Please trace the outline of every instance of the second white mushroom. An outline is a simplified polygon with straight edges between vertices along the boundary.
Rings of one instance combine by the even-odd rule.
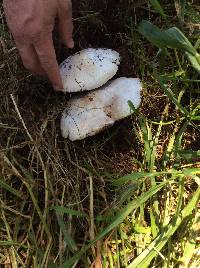
[[[118,78],[97,90],[93,91],[82,97],[78,97],[74,98],[69,101],[61,119],[61,133],[64,138],[68,138],[73,141],[83,139],[89,136],[95,135],[107,127],[112,126],[115,122],[128,116],[132,113],[132,112],[128,104],[129,99],[137,109],[140,104],[141,98],[140,94],[142,87],[140,80],[136,78]]]

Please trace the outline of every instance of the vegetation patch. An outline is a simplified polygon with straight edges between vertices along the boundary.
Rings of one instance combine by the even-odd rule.
[[[199,267],[199,222],[200,216],[198,204],[200,193],[200,104],[199,100],[200,84],[200,11],[198,1],[157,1],[109,0],[85,1],[74,1],[74,17],[76,46],[71,52],[60,45],[55,36],[55,42],[59,63],[70,54],[87,47],[104,47],[114,49],[122,55],[122,62],[118,76],[139,77],[143,83],[142,104],[138,110],[129,102],[130,109],[134,112],[131,118],[122,121],[100,134],[82,141],[72,142],[61,137],[60,128],[60,116],[71,96],[53,92],[51,86],[48,82],[33,76],[24,70],[13,42],[6,25],[1,0],[0,4],[1,17],[0,32],[0,196],[0,267],[12,268],[21,267],[110,267]]]

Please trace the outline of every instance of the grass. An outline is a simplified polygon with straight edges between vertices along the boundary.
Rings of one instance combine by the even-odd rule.
[[[117,2],[104,0],[91,3],[84,1],[74,4],[75,39],[78,40],[74,52],[87,46],[110,47],[119,51],[123,59],[119,72],[120,76],[139,76],[143,83],[143,97],[141,107],[136,111],[130,102],[130,108],[135,111],[132,117],[116,124],[113,128],[80,142],[71,142],[60,137],[59,119],[69,97],[53,92],[49,83],[32,76],[24,70],[6,26],[1,5],[0,46],[0,99],[0,215],[0,267],[96,267],[189,267],[199,267],[199,225],[200,143],[200,111],[199,98],[200,82],[197,61],[186,53],[199,52],[200,43],[199,26],[200,22],[198,1],[148,1],[132,1],[126,0]],[[189,48],[180,45],[177,40],[172,44],[172,38],[162,43],[163,34],[171,27],[177,27],[184,35],[184,39]],[[70,53],[57,45],[59,62]],[[144,19],[159,27],[154,30],[145,31],[145,22],[141,23]]]

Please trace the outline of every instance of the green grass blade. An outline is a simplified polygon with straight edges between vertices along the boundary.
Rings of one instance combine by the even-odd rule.
[[[199,54],[195,54],[197,55],[195,56],[192,54],[188,52],[185,52],[187,57],[188,57],[188,59],[195,70],[196,69],[200,74],[200,63]]]
[[[50,209],[53,210],[54,210],[59,213],[63,214],[67,214],[72,216],[83,217],[87,217],[87,214],[74,210],[66,208],[67,207],[59,206],[51,206]]]
[[[176,135],[176,138],[175,139],[173,151],[174,155],[175,158],[179,158],[177,157],[178,151],[182,149],[182,140],[185,132],[189,124],[189,121],[185,121],[183,125],[182,125],[180,129]],[[177,164],[178,166],[180,161],[179,160],[179,159],[176,160]]]
[[[173,235],[185,218],[189,216],[192,212],[196,206],[199,200],[200,194],[200,187],[194,194],[192,198],[186,207],[183,209],[181,214],[178,214],[181,216],[176,217],[175,221],[173,220],[172,219],[173,225],[172,223],[167,226],[166,230],[162,233],[144,250],[128,267],[129,268],[143,267],[144,268],[149,266],[149,265],[155,256],[156,257],[163,247],[167,242],[172,235]]]
[[[138,121],[139,123],[138,130],[134,129],[137,136],[141,139],[141,143],[144,143],[144,166],[145,164],[144,169],[148,169],[148,170],[152,171],[154,166],[155,161],[156,149],[155,142],[153,139],[151,125],[148,124],[148,122],[145,117],[138,113],[131,101],[128,101],[128,103],[130,107],[130,109],[138,115]]]
[[[177,12],[178,17],[179,17],[182,22],[184,21],[185,10],[186,6],[186,0],[175,0],[175,5]]]
[[[164,18],[166,17],[166,14],[165,14],[163,9],[159,1],[157,0],[150,0],[150,3],[155,10]]]
[[[191,150],[178,150],[177,153],[179,156],[179,157],[189,160],[193,159],[197,158],[196,159],[200,157],[200,150],[195,151]]]
[[[182,171],[178,171],[174,170],[173,171],[169,171],[153,172],[152,173],[148,172],[135,172],[131,174],[121,177],[123,178],[117,179],[117,180],[113,182],[113,184],[118,186],[122,185],[127,182],[130,181],[136,181],[143,178],[154,178],[158,176],[164,175],[168,175],[179,176],[183,174]]]
[[[183,169],[183,173],[185,176],[200,175],[200,168],[185,168]]]
[[[149,177],[156,176],[160,174],[160,172],[151,174],[153,173],[141,172],[134,172],[134,173],[126,175],[120,178],[113,181],[113,185],[118,186],[125,184],[126,182],[133,181],[137,183],[137,181],[145,177]]]
[[[0,187],[1,187],[8,191],[19,198],[22,199],[24,198],[21,192],[18,191],[3,181],[4,180],[0,178]]]
[[[157,237],[159,230],[159,229],[156,223],[156,219],[153,213],[152,208],[150,211],[150,216],[151,228],[151,232],[154,239]]]
[[[12,241],[8,241],[10,240],[6,241],[0,241],[0,246],[10,246],[17,245],[19,244]]]
[[[111,231],[115,228],[121,223],[122,223],[125,218],[135,209],[142,205],[144,203],[156,193],[161,189],[163,188],[163,186],[168,182],[163,182],[153,187],[147,192],[141,195],[138,199],[134,200],[131,202],[119,213],[117,215],[113,220],[113,222],[106,228],[88,245],[84,247],[76,254],[71,258],[64,263],[60,268],[63,268],[70,267],[78,260],[79,260],[82,255],[93,245],[99,240],[100,240]]]
[[[183,263],[185,268],[189,268],[193,261],[192,260],[194,256],[195,248],[198,248],[198,236],[199,230],[198,226],[200,221],[200,214],[197,210],[196,213],[196,215],[194,219],[194,221],[191,227],[190,234],[189,238],[185,245],[183,255],[180,259],[180,262],[182,265]],[[197,257],[198,259],[198,256]]]
[[[63,234],[65,242],[68,246],[71,251],[74,252],[77,250],[77,247],[75,242],[70,235],[66,228],[66,226],[61,215],[58,213],[56,213],[58,223],[61,230]]]
[[[190,114],[185,107],[182,106],[179,102],[170,88],[169,89],[165,83],[164,84],[162,79],[159,75],[155,74],[154,75],[155,77],[158,81],[160,85],[164,92],[168,97],[179,109],[183,114],[185,114],[186,117],[190,117]]]

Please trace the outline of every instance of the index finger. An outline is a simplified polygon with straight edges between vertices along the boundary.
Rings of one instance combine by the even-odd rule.
[[[63,91],[63,87],[62,80],[60,74],[58,63],[56,57],[55,51],[53,43],[52,34],[47,35],[49,36],[44,37],[35,44],[34,43],[35,50],[38,56],[38,58],[42,67],[45,71],[55,90],[58,91]]]

